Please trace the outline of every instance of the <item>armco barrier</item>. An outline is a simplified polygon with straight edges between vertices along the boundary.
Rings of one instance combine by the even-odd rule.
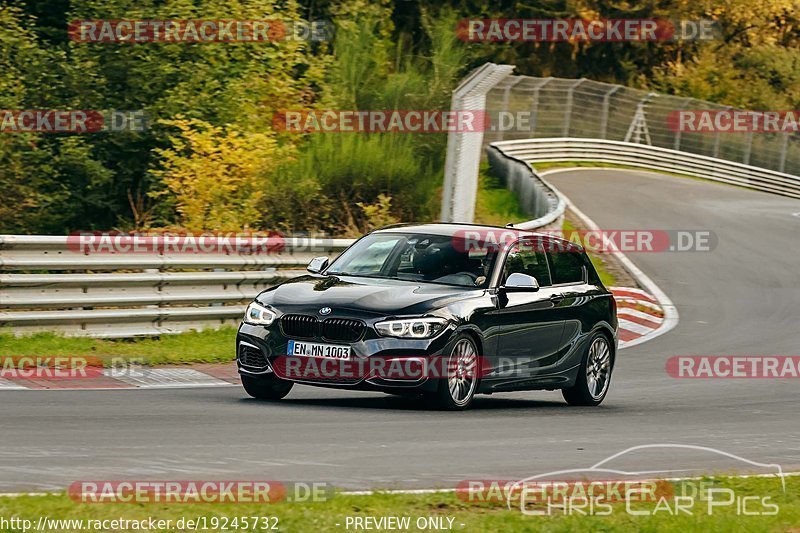
[[[775,171],[720,159],[642,144],[608,140],[564,137],[502,141],[489,145],[507,156],[528,163],[591,161],[609,163],[670,172],[707,179],[800,199],[800,177]]]
[[[565,208],[565,202],[558,192],[547,183],[538,175],[530,164],[507,154],[501,149],[491,145],[487,150],[488,161],[494,172],[500,177],[502,184],[516,195],[523,211],[527,216],[536,217],[532,220],[514,224],[515,228],[527,230],[536,229],[561,229]]]
[[[336,255],[353,241],[345,239],[287,239],[280,253],[259,254],[193,253],[166,255],[157,252],[82,254],[68,246],[67,236],[33,236],[1,235],[0,240],[0,328],[22,334],[38,331],[60,331],[66,334],[102,337],[121,337],[170,333],[238,323],[248,301],[261,291],[288,277],[301,274],[312,257],[320,255]]]

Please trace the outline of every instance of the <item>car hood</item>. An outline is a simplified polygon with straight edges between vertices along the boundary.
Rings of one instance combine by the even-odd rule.
[[[260,303],[274,306],[279,310],[288,309],[295,310],[306,308],[330,307],[336,310],[343,310],[347,309],[379,315],[402,315],[421,314],[445,306],[450,302],[484,294],[482,290],[406,281],[345,276],[303,276],[285,282],[261,293],[257,298]]]

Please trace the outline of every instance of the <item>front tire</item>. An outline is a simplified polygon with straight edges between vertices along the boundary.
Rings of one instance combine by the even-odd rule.
[[[474,397],[478,382],[479,368],[478,351],[475,343],[471,336],[462,333],[456,337],[447,356],[447,369],[446,376],[441,377],[437,390],[432,396],[433,405],[442,410],[464,410],[468,408]]]
[[[278,400],[283,398],[289,393],[293,386],[292,382],[279,379],[273,374],[262,376],[252,376],[240,375],[242,384],[247,394],[254,398],[264,400]]]
[[[602,402],[607,394],[610,384],[613,365],[612,350],[608,339],[603,333],[595,333],[590,339],[579,369],[577,378],[574,386],[562,390],[562,395],[568,404],[576,406],[597,406]]]

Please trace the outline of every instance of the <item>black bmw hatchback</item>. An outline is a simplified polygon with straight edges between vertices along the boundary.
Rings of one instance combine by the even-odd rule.
[[[312,259],[307,274],[263,291],[248,307],[237,335],[237,363],[245,391],[254,398],[278,400],[288,394],[294,383],[424,396],[435,407],[453,410],[468,408],[475,394],[540,389],[560,389],[569,405],[599,405],[607,395],[615,362],[617,342],[616,304],[611,293],[604,287],[582,246],[550,236],[508,228],[453,224],[391,226],[365,235],[330,263],[326,257]]]

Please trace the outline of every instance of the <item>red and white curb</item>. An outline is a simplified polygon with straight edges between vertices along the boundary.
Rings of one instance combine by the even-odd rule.
[[[619,339],[619,348],[624,348],[641,339],[652,335],[662,327],[665,321],[664,312],[657,300],[647,292],[637,288],[617,287],[609,287],[617,303],[617,314],[619,325],[618,335]]]
[[[47,378],[49,377],[13,378],[0,378],[0,390],[101,390],[142,389],[165,389],[231,386],[240,384],[236,363],[232,362],[225,364],[204,364],[181,367],[137,367],[130,370],[105,369],[102,376]]]

